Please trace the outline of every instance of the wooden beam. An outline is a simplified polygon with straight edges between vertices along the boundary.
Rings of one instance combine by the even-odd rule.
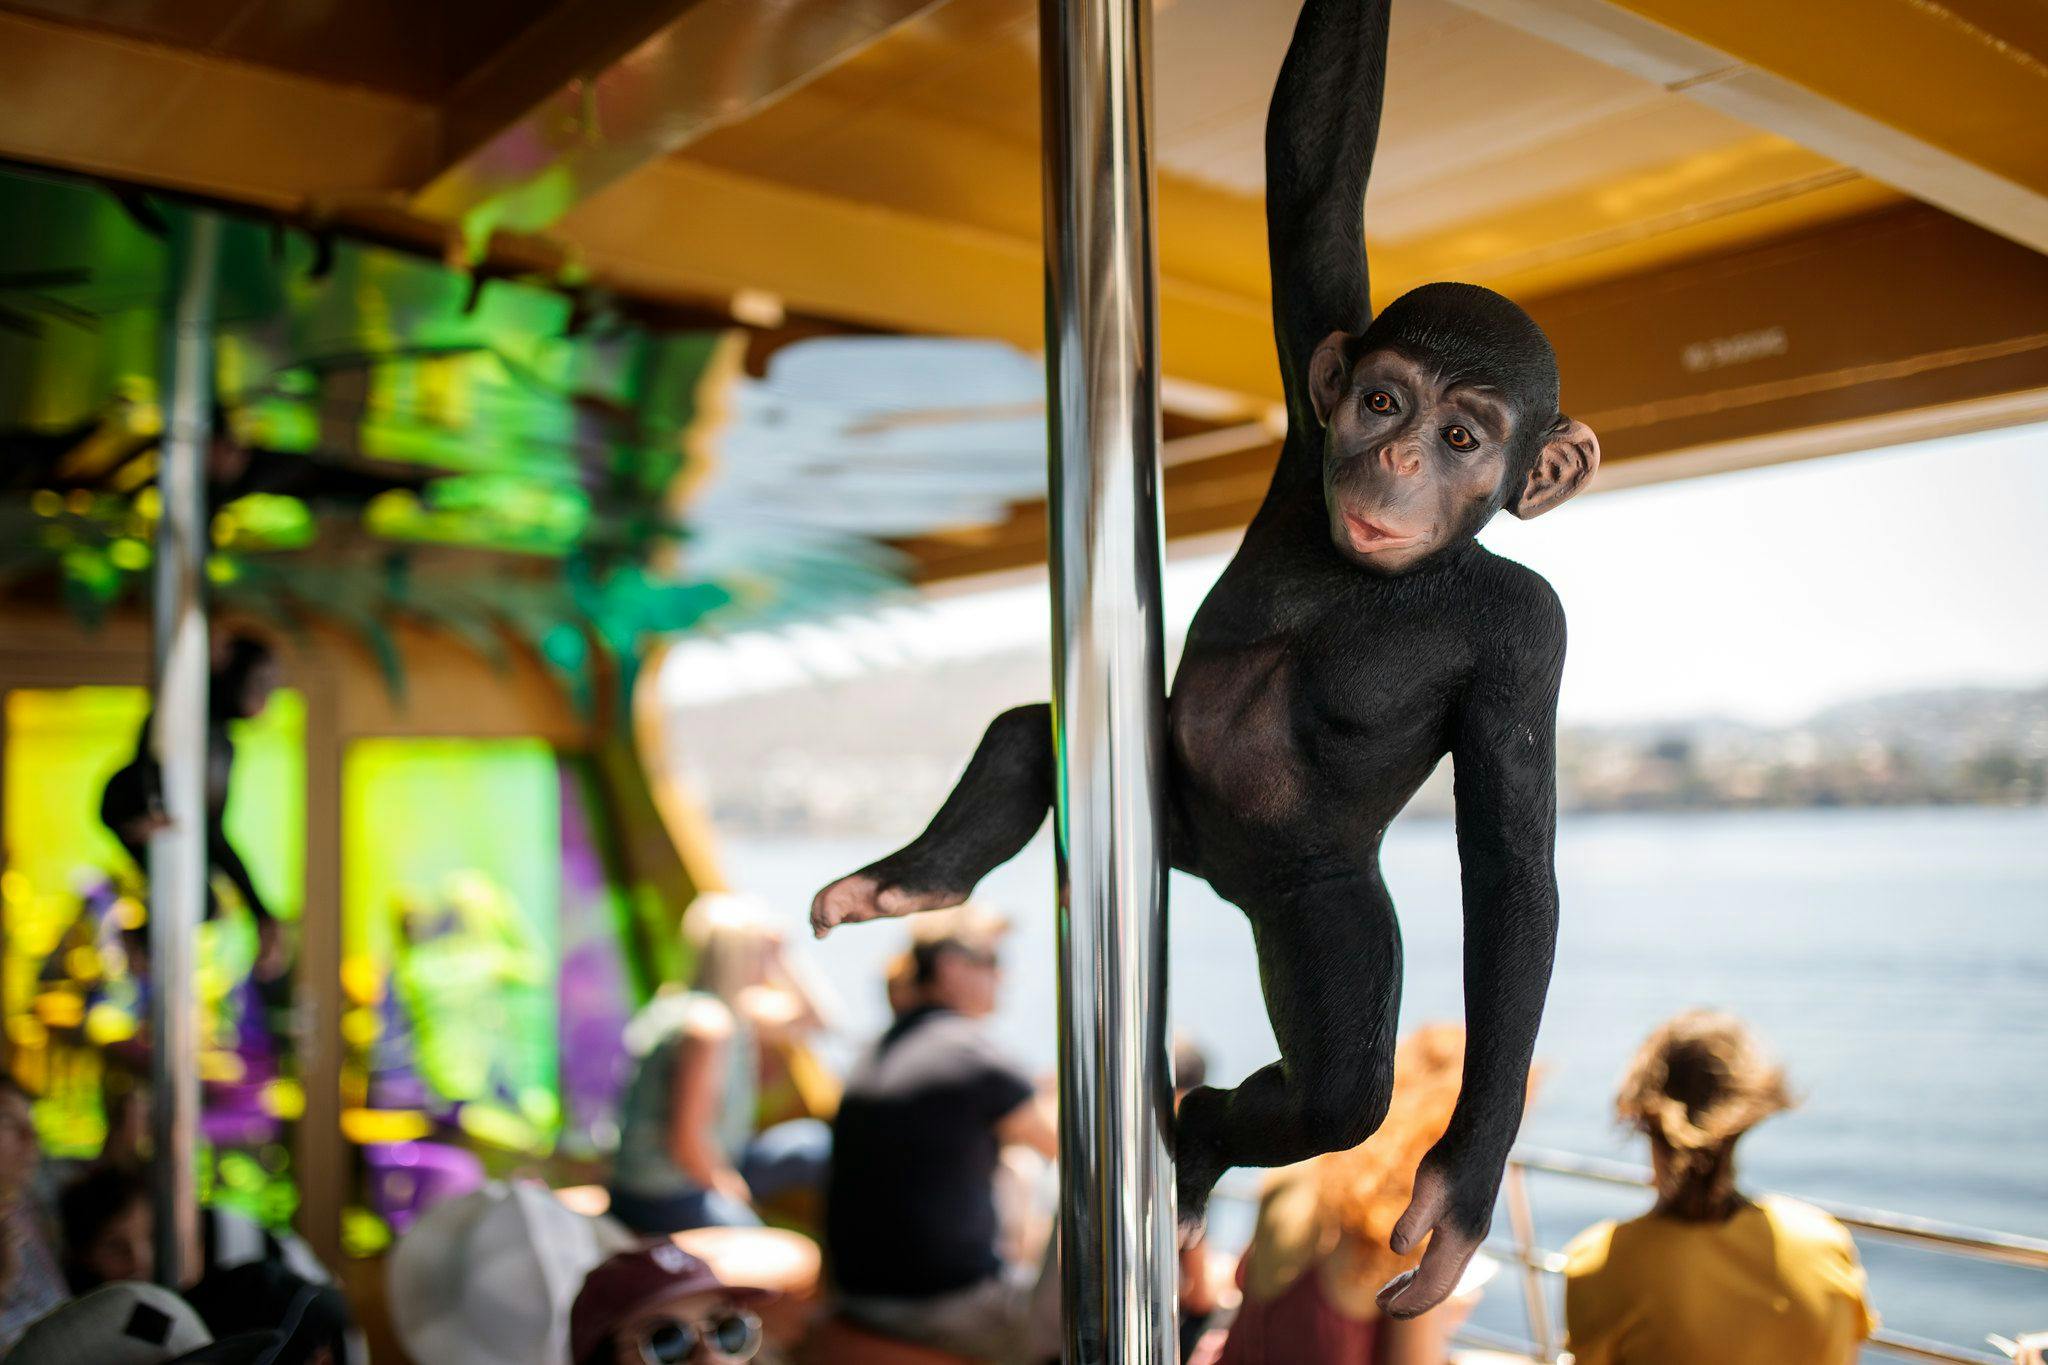
[[[1037,240],[996,233],[779,185],[679,158],[666,158],[643,168],[567,216],[559,227],[594,272],[623,289],[645,295],[728,296],[741,288],[768,288],[797,310],[905,331],[998,338],[1035,351],[1043,345],[1043,264]],[[1270,401],[1280,394],[1267,303],[1170,277],[1161,281],[1160,307],[1165,369],[1173,378]]]
[[[297,209],[312,201],[343,202],[375,196],[416,180],[431,167],[439,141],[439,117],[430,107],[384,93],[328,83],[206,54],[161,46],[0,11],[0,155],[28,162],[196,192],[264,207]]]
[[[1718,0],[1456,0],[1468,9],[1603,60],[1803,145],[1947,211],[2033,248],[2048,251],[2048,84],[2048,57],[2039,20],[1989,4],[1932,3],[1928,0]]]
[[[737,121],[801,86],[940,0],[810,0],[796,4],[762,5],[723,0],[629,0],[604,7],[564,2],[456,88],[447,107],[451,159],[416,196],[414,206],[431,217],[461,222],[473,244],[500,227],[531,233],[549,227],[578,204],[639,167],[680,149],[710,129]]]
[[[437,177],[541,109],[558,109],[565,94],[572,97],[568,115],[575,118],[574,88],[609,67],[704,0],[614,0],[598,8],[568,0],[545,12],[451,86],[443,103],[443,162],[434,169]]]

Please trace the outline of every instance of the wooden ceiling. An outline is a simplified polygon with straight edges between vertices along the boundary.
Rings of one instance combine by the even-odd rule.
[[[1036,350],[1042,325],[1034,0],[624,0],[598,7],[565,1],[0,0],[0,156],[511,258],[654,300],[761,321],[993,337]],[[1438,277],[1476,280],[1522,298],[1560,339],[1568,407],[1605,414],[1615,479],[1705,468],[2042,416],[2048,353],[2048,9],[2020,0],[1397,0],[1383,145],[1366,210],[1378,296]],[[1279,387],[1269,340],[1260,193],[1264,105],[1293,21],[1294,0],[1159,0],[1154,41],[1161,319],[1171,433],[1186,438],[1169,479],[1169,526],[1179,532],[1239,524],[1257,500]],[[1020,508],[1012,524],[913,547],[934,575],[1027,556],[1034,509]]]

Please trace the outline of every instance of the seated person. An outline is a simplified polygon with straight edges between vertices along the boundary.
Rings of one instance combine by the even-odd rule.
[[[970,905],[920,916],[914,926],[909,1005],[850,1075],[835,1122],[826,1211],[826,1248],[843,1318],[880,1334],[981,1358],[1058,1354],[1057,1279],[1034,1266],[1005,1263],[1000,1251],[995,1185],[1001,1148],[1013,1142],[1056,1157],[1058,1136],[1052,1113],[1023,1072],[987,1036],[981,1022],[995,1009],[1000,981],[998,945],[1005,926],[990,913]]]
[[[84,1294],[106,1283],[152,1280],[156,1271],[151,1194],[146,1178],[135,1168],[119,1165],[89,1167],[59,1194],[59,1214],[66,1277],[73,1293]]]
[[[696,940],[697,971],[690,991],[663,990],[626,1028],[627,1050],[639,1060],[622,1104],[620,1145],[610,1186],[610,1214],[639,1234],[658,1235],[699,1227],[760,1225],[753,1203],[823,1179],[829,1131],[821,1121],[795,1118],[756,1135],[755,1126],[764,1046],[777,1037],[804,1033],[819,1026],[819,1011],[784,960],[781,937],[748,902],[734,895],[700,897],[685,920]]]
[[[63,1304],[32,1324],[12,1351],[0,1359],[0,1365],[274,1365],[284,1337],[276,1331],[243,1334],[216,1341],[190,1306],[168,1289],[142,1282],[114,1282]]]
[[[137,1168],[116,1164],[90,1166],[62,1190],[58,1200],[65,1276],[76,1294],[109,1282],[153,1279],[156,1270],[153,1205],[147,1177]],[[242,1213],[227,1208],[203,1207],[199,1212],[196,1243],[186,1258],[191,1273],[185,1287],[197,1294],[215,1278],[249,1264],[274,1264],[291,1274],[293,1282],[319,1289],[332,1280],[304,1243],[289,1233],[273,1233]]]
[[[738,1365],[755,1357],[762,1342],[761,1324],[751,1307],[773,1297],[773,1291],[725,1285],[705,1262],[669,1243],[656,1243],[642,1249],[615,1254],[588,1273],[571,1309],[569,1365]]]
[[[1866,1301],[1864,1275],[1848,1232],[1825,1212],[1780,1196],[1750,1200],[1735,1185],[1735,1149],[1744,1132],[1792,1103],[1782,1072],[1739,1020],[1720,1012],[1688,1011],[1659,1026],[1638,1050],[1615,1099],[1617,1116],[1649,1140],[1657,1201],[1649,1213],[1625,1223],[1604,1222],[1586,1230],[1567,1249],[1565,1310],[1568,1339],[1579,1365],[1699,1365],[1738,1360],[1850,1365],[1877,1322]]]
[[[1227,1365],[1445,1365],[1451,1336],[1473,1307],[1477,1294],[1460,1293],[1433,1310],[1401,1321],[1380,1311],[1390,1279],[1421,1262],[1422,1246],[1402,1256],[1389,1250],[1389,1237],[1413,1196],[1413,1176],[1423,1157],[1445,1132],[1459,1093],[1464,1047],[1463,1028],[1434,1024],[1411,1033],[1396,1049],[1394,1086],[1388,1118],[1366,1143],[1281,1169],[1266,1179],[1252,1241],[1239,1263],[1242,1304],[1219,1349],[1212,1336],[1198,1348],[1195,1360]]]
[[[10,1076],[0,1072],[0,1353],[6,1352],[29,1324],[63,1302],[68,1295],[29,1189],[42,1157],[29,1094]]]

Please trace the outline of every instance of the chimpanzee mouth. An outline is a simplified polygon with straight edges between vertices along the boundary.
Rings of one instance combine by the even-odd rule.
[[[1360,553],[1372,553],[1406,548],[1424,540],[1425,535],[1404,533],[1346,510],[1342,515],[1348,538],[1353,548]]]

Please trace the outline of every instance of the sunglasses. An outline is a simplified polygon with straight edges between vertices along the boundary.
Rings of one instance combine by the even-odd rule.
[[[699,1349],[707,1349],[709,1354],[701,1359],[718,1362],[745,1362],[754,1359],[762,1343],[761,1323],[753,1314],[743,1311],[733,1311],[699,1324],[676,1319],[665,1320],[646,1329],[639,1340],[639,1356],[644,1365],[681,1365],[700,1360]]]

